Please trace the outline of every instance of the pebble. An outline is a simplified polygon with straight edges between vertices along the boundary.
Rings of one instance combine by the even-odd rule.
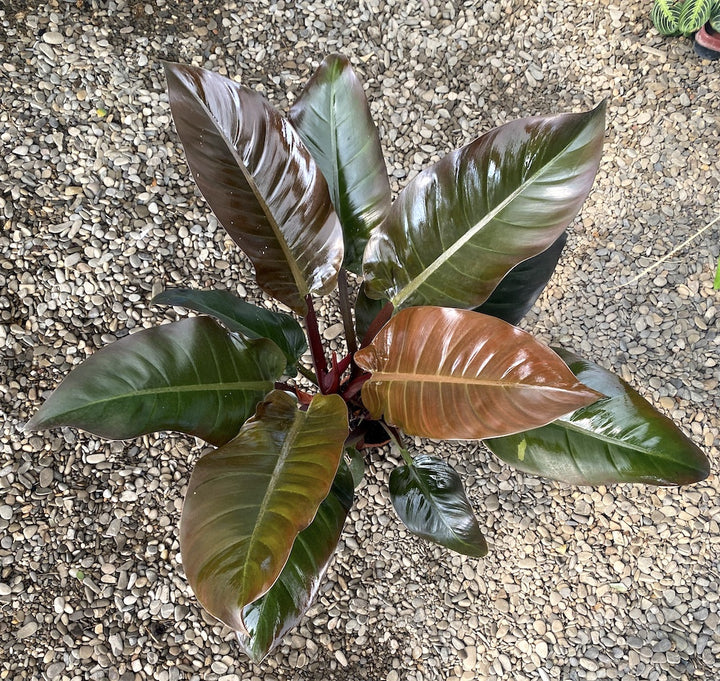
[[[64,36],[60,32],[54,31],[48,31],[42,34],[43,41],[51,45],[61,45],[64,41]]]
[[[38,625],[36,621],[31,621],[21,627],[16,633],[16,637],[18,641],[34,635],[38,630]]]

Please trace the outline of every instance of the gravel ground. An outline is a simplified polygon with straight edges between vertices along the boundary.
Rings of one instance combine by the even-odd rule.
[[[243,256],[226,238],[192,184],[170,116],[159,59],[179,60],[237,75],[286,110],[323,55],[336,50],[349,55],[367,86],[396,190],[425,165],[500,122],[526,115],[589,108],[603,98],[610,99],[606,150],[595,188],[571,231],[569,246],[551,285],[524,324],[543,338],[574,349],[622,375],[704,447],[717,471],[720,441],[719,354],[720,294],[711,288],[720,227],[710,230],[637,282],[630,280],[716,216],[720,197],[719,66],[695,57],[690,41],[659,38],[649,24],[647,2],[616,3],[543,0],[506,3],[438,0],[286,2],[84,0],[29,3],[9,1],[0,8],[0,349],[2,430],[0,448],[0,679],[317,680],[429,681],[433,680],[720,679],[720,487],[716,475],[687,490],[622,486],[575,488],[516,473],[473,444],[453,446],[417,440],[417,450],[440,451],[464,474],[492,552],[482,561],[455,556],[410,537],[394,517],[385,486],[393,462],[375,455],[319,601],[305,620],[264,664],[255,667],[238,654],[231,633],[202,613],[183,577],[176,532],[184,487],[199,449],[191,438],[165,435],[112,444],[68,430],[24,435],[22,425],[69,369],[106,342],[173,316],[148,305],[150,295],[172,285],[224,287],[262,301]],[[327,309],[322,319],[329,328],[336,320]]]

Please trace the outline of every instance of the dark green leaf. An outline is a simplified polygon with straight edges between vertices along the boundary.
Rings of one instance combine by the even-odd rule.
[[[567,232],[563,232],[559,238],[545,251],[515,266],[503,279],[487,300],[475,311],[499,318],[513,325],[517,325],[532,307],[546,286],[556,267],[567,240]]]
[[[389,483],[390,496],[394,507],[400,518],[412,533],[465,555],[481,557],[487,554],[488,548],[466,495],[459,475],[451,466],[441,459],[427,455],[421,455],[414,459],[412,465],[401,465],[392,471]]]
[[[327,496],[338,468],[348,430],[348,415],[345,403],[338,395],[315,395],[307,411],[300,410],[294,397],[276,389],[258,406],[255,416],[244,425],[236,439],[201,457],[191,477],[182,512],[180,538],[184,570],[197,598],[210,613],[238,632],[245,629],[242,616],[244,608],[267,592],[277,579],[286,563],[298,533],[311,523],[322,500]]]
[[[448,155],[413,179],[398,196],[385,221],[373,231],[364,255],[364,272],[370,297],[388,297],[396,308],[423,305],[438,305],[471,309],[485,302],[504,276],[517,264],[546,250],[557,240],[579,210],[590,189],[600,161],[604,131],[604,103],[591,112],[524,119],[494,129],[467,146]]]
[[[137,332],[98,351],[70,373],[26,426],[29,430],[70,425],[110,439],[123,439],[161,430],[179,431],[200,437],[216,445],[223,444],[236,435],[241,425],[254,411],[257,404],[282,374],[286,359],[277,346],[269,340],[244,340],[230,333],[208,317],[198,317]]]
[[[342,460],[329,494],[320,505],[313,521],[308,527],[298,534],[287,562],[275,583],[265,594],[245,608],[242,617],[248,633],[236,632],[240,646],[247,655],[256,662],[260,662],[281,640],[288,631],[298,623],[313,601],[336,548],[347,515],[351,507],[353,498],[353,477]]]
[[[709,463],[703,452],[687,438],[670,419],[659,413],[626,383],[608,371],[567,351],[556,350],[582,382],[608,396],[545,427],[485,441],[491,450],[503,460],[521,470],[546,477],[576,484],[606,484],[624,482],[663,485],[689,484],[703,479],[709,474]]]
[[[521,330],[499,319],[471,311],[434,307],[415,307],[402,310],[387,323],[369,345],[355,354],[355,362],[372,376],[362,386],[362,402],[375,420],[383,416],[387,423],[398,427],[408,434],[439,439],[481,439],[524,430],[549,423],[564,414],[597,400],[601,395],[579,382],[551,349]]]
[[[365,473],[365,463],[363,453],[354,447],[345,447],[345,453],[349,460],[349,469],[352,475],[354,486],[356,489],[361,483]]]
[[[283,351],[288,367],[293,367],[299,358],[307,350],[307,344],[303,330],[294,318],[289,315],[261,308],[244,301],[228,291],[216,290],[205,291],[182,288],[165,290],[152,299],[151,303],[183,307],[213,316],[224,324],[229,330],[240,333],[248,339],[269,338]]]
[[[355,322],[357,338],[362,341],[373,321],[381,311],[388,301],[380,299],[376,300],[368,297],[365,291],[366,287],[365,282],[362,282],[357,297],[355,307]]]
[[[328,183],[331,198],[344,232],[345,250],[344,267],[356,273],[361,273],[363,252],[371,230],[383,220],[390,206],[391,200],[390,186],[379,139],[362,86],[346,58],[339,55],[331,55],[324,60],[290,111],[290,120],[316,161]]]
[[[325,294],[334,288],[343,257],[342,230],[332,206],[325,181],[315,162],[292,126],[258,93],[210,71],[180,64],[166,64],[170,107],[195,182],[222,225],[254,263],[258,285],[302,316],[306,311],[305,296],[309,293]]]

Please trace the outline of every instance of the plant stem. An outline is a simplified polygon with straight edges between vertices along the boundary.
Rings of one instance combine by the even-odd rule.
[[[308,310],[305,320],[308,335],[310,351],[313,361],[318,386],[322,394],[326,394],[325,378],[327,374],[327,360],[325,356],[321,337],[319,331],[317,319],[313,304],[311,295],[307,294],[306,299]]]
[[[348,352],[351,355],[357,351],[357,342],[355,332],[348,291],[347,273],[344,267],[339,270],[338,280],[339,302],[344,328]]]
[[[395,429],[387,425],[384,421],[380,420],[379,423],[387,433],[398,450],[399,450],[406,465],[413,467],[413,460],[408,450],[403,447],[399,439],[399,435]]]
[[[361,347],[367,346],[375,337],[380,330],[390,319],[394,310],[393,302],[388,302],[380,311],[370,325],[361,343]]]
[[[299,373],[312,383],[317,386],[319,385],[318,380],[314,372],[302,365],[298,363],[296,367]]]

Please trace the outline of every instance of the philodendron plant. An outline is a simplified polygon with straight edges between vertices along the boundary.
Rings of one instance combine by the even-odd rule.
[[[321,65],[285,118],[257,92],[212,72],[179,64],[165,64],[171,109],[195,182],[222,225],[252,261],[260,288],[296,315],[259,308],[226,291],[166,290],[153,302],[187,308],[202,315],[136,332],[95,353],[63,380],[27,426],[32,429],[70,425],[107,438],[123,439],[165,429],[197,436],[214,447],[200,457],[188,484],[180,525],[180,545],[186,577],[204,608],[235,631],[241,647],[253,660],[261,660],[308,609],[337,545],[363,469],[364,449],[389,442],[404,462],[389,475],[389,494],[399,517],[412,533],[463,554],[481,558],[488,549],[458,473],[439,457],[411,454],[402,436],[484,441],[493,453],[520,470],[575,484],[638,482],[660,485],[688,484],[703,479],[709,471],[707,458],[679,429],[612,373],[566,350],[550,348],[516,327],[550,278],[566,240],[565,231],[588,194],[599,164],[604,133],[604,104],[589,112],[526,118],[493,129],[415,176],[393,201],[379,140],[362,87],[345,57],[331,55]],[[324,347],[314,307],[316,299],[337,289],[347,351],[341,358]],[[362,278],[351,287],[347,271]]]

